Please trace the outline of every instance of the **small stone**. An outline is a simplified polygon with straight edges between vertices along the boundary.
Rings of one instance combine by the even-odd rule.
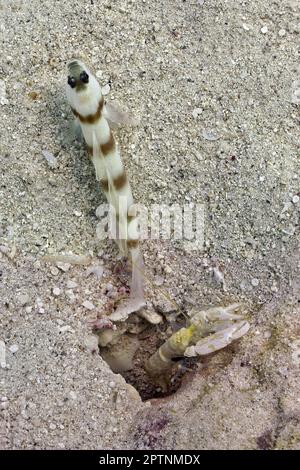
[[[284,37],[286,33],[286,32],[284,29],[280,29],[278,33],[278,34],[280,37]]]
[[[172,267],[166,266],[165,265],[164,270],[166,274],[171,274],[173,272],[171,268]]]
[[[164,277],[160,276],[157,276],[156,278],[155,276],[154,283],[156,286],[161,286],[163,285],[165,280]]]
[[[53,266],[50,268],[50,271],[53,276],[57,276],[59,273],[59,271],[57,267]]]
[[[4,342],[5,341],[0,340],[0,367],[2,368],[6,368],[6,346]]]
[[[196,108],[192,111],[192,115],[194,119],[198,119],[196,118],[202,113],[202,109],[200,108]]]
[[[100,280],[102,278],[103,274],[104,271],[103,266],[99,265],[100,266],[93,266],[88,269],[87,268],[86,275],[87,276],[91,275],[89,274],[94,274],[96,276],[97,280]]]
[[[157,301],[154,301],[153,304],[156,311],[157,309],[157,312],[167,315],[173,313],[175,310],[176,312],[176,305],[166,299],[162,298]]]
[[[78,285],[77,283],[71,280],[68,280],[67,283],[67,288],[70,289],[75,289]]]
[[[4,81],[5,80],[0,79],[0,103],[1,105],[5,105],[8,104],[8,100],[6,96],[6,85]]]
[[[93,310],[95,307],[93,303],[87,300],[83,302],[82,305],[84,307],[89,310]]]
[[[294,195],[292,199],[292,201],[295,205],[296,204],[299,202],[300,198],[298,195]]]
[[[115,388],[116,387],[116,383],[114,381],[110,381],[112,382],[108,382],[110,383],[108,384],[111,389]]]
[[[102,87],[101,91],[104,96],[108,95],[110,91],[110,85],[107,83],[106,85]]]
[[[18,351],[19,347],[17,344],[13,344],[13,345],[9,347],[9,351],[13,354],[14,354]]]
[[[74,333],[74,330],[68,325],[64,325],[65,326],[61,326],[59,329],[60,332],[63,333],[67,332]]]
[[[268,32],[268,28],[266,25],[261,28],[261,32],[262,34],[266,34]]]
[[[28,306],[25,308],[25,312],[28,314],[30,314],[32,311],[32,306]]]
[[[163,320],[162,316],[156,312],[152,309],[143,309],[138,312],[137,313],[138,316],[145,319],[147,321],[151,324],[158,324],[162,322]]]
[[[53,295],[55,296],[59,296],[61,293],[61,289],[57,287],[54,287],[53,290]]]
[[[21,306],[25,306],[29,301],[29,297],[28,294],[19,294],[18,297],[18,302]]]
[[[8,402],[1,402],[0,405],[0,409],[6,409],[8,406]]]
[[[56,265],[58,268],[64,272],[66,272],[70,269],[71,265],[70,263],[58,262],[57,261]]]
[[[112,330],[104,329],[106,330],[102,330],[97,333],[99,338],[99,344],[101,347],[105,347],[110,343],[112,342],[115,336],[119,337],[119,333]]]
[[[243,22],[242,26],[245,31],[249,31],[250,30],[250,26],[244,23]]]
[[[257,278],[253,278],[251,281],[251,283],[253,287],[257,287],[259,284],[259,280]]]
[[[90,335],[85,338],[84,343],[85,347],[89,352],[94,353],[98,351],[98,336],[94,335]]]
[[[46,160],[50,168],[53,168],[57,167],[57,160],[52,153],[47,150],[43,150],[42,153]]]
[[[56,425],[54,423],[50,423],[49,427],[51,431],[52,430],[55,430],[56,429]]]
[[[68,289],[65,293],[66,295],[69,299],[71,303],[74,303],[76,297],[73,291],[74,290]]]
[[[205,129],[202,131],[202,135],[205,140],[212,141],[216,141],[220,138],[216,131],[209,129]]]
[[[74,391],[70,391],[70,393],[69,394],[71,399],[76,400],[77,398],[77,396],[75,392]]]
[[[9,400],[8,399],[6,396],[2,396],[0,399],[1,402],[5,402]]]
[[[9,253],[9,248],[7,246],[1,245],[0,246],[0,252],[6,255]]]
[[[82,212],[78,211],[77,212],[75,209],[74,214],[76,217],[81,217],[82,216]]]

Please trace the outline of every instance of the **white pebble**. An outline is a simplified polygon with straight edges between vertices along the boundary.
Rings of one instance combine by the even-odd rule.
[[[216,282],[222,284],[224,283],[224,274],[216,267],[214,267],[213,270],[213,277]]]
[[[21,306],[25,306],[29,301],[29,297],[28,294],[19,294],[18,297],[18,301]]]
[[[281,37],[285,36],[286,32],[284,29],[280,29],[278,33],[279,36]]]
[[[70,263],[58,262],[57,261],[56,265],[59,269],[65,272],[66,272],[70,269],[71,265]]]
[[[43,150],[42,153],[46,160],[50,168],[55,168],[57,165],[57,160],[52,153],[47,150]]]
[[[244,23],[243,22],[242,26],[245,31],[249,31],[250,29],[249,25],[248,25]]]
[[[59,270],[54,266],[50,268],[50,271],[53,276],[57,276],[59,274]]]
[[[140,317],[145,319],[147,321],[152,324],[158,324],[162,322],[163,320],[162,316],[156,312],[152,309],[148,310],[149,309],[142,309],[137,313]]]
[[[202,131],[202,135],[205,140],[211,141],[215,141],[219,139],[219,137],[215,130],[205,129]]]
[[[74,302],[76,297],[73,291],[74,290],[69,289],[67,290],[66,291],[66,295],[69,299],[72,304]]]
[[[2,396],[0,399],[1,402],[5,402],[9,400],[8,399],[6,396]]]
[[[259,280],[257,278],[253,278],[251,281],[251,283],[253,287],[257,287],[259,284]]]
[[[6,368],[6,347],[4,341],[0,340],[0,367],[2,368]]]
[[[60,288],[56,287],[54,287],[53,290],[53,294],[54,296],[58,296],[62,293],[61,292]]]
[[[51,430],[55,430],[56,429],[56,425],[54,423],[50,423],[49,427]]]
[[[60,332],[63,333],[67,332],[74,333],[74,330],[68,325],[64,325],[65,326],[61,326],[59,329]]]
[[[262,34],[266,34],[268,32],[268,28],[266,25],[261,28],[261,32]]]
[[[101,91],[104,96],[108,95],[110,91],[110,85],[107,83],[106,85],[102,87]]]
[[[8,104],[8,100],[6,96],[6,85],[4,81],[4,80],[1,79],[0,82],[0,103],[1,105],[5,105]]]
[[[18,350],[19,348],[17,344],[13,344],[13,345],[9,347],[9,351],[13,354],[15,354]]]
[[[84,307],[89,310],[93,310],[95,307],[93,303],[87,300],[83,302],[82,305]]]
[[[200,108],[196,108],[192,111],[192,115],[194,119],[198,119],[196,118],[202,113],[202,109]]]
[[[112,382],[108,382],[110,383],[108,384],[110,388],[113,388],[111,389],[115,388],[116,384],[114,381],[110,381]]]
[[[292,201],[295,205],[296,204],[298,203],[300,199],[298,195],[294,195],[292,199]]]
[[[163,285],[165,280],[164,277],[160,276],[157,276],[156,278],[155,276],[154,283],[156,286],[161,286]]]
[[[68,280],[67,283],[67,288],[70,289],[75,289],[78,285],[77,283],[71,280]]]
[[[89,276],[90,274],[94,274],[99,281],[102,278],[103,274],[103,266],[99,265],[100,266],[93,266],[86,271],[86,276]]]
[[[164,270],[166,274],[171,274],[172,272],[172,271],[171,267],[167,266],[166,267],[165,265]]]
[[[77,396],[75,392],[74,391],[70,391],[70,393],[69,394],[71,399],[76,400],[77,398]]]
[[[84,343],[85,346],[88,351],[94,353],[94,352],[98,351],[98,336],[94,335],[90,335],[85,338]]]

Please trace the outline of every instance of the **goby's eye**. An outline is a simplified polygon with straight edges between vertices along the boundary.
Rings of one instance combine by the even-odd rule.
[[[89,76],[84,70],[82,73],[81,71],[80,78],[81,82],[84,83],[88,83],[89,81]]]
[[[68,84],[69,84],[71,88],[75,88],[76,84],[76,79],[74,77],[70,77],[69,75],[68,80]]]

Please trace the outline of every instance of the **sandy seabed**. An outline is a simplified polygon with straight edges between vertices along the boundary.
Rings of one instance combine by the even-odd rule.
[[[298,54],[300,27],[298,2],[221,0],[97,1],[1,0],[0,23],[2,54],[0,81],[1,130],[0,149],[1,174],[0,183],[0,329],[1,351],[0,384],[0,448],[5,449],[110,449],[300,449],[299,357],[300,353],[299,284],[299,131],[300,73]],[[94,69],[102,85],[110,84],[109,99],[140,118],[140,126],[115,132],[137,201],[145,205],[198,203],[205,206],[204,248],[188,251],[181,240],[144,240],[143,247],[147,280],[147,299],[154,309],[167,317],[172,309],[160,294],[163,288],[184,312],[191,308],[245,302],[251,318],[251,331],[231,349],[221,351],[194,372],[178,392],[167,399],[143,403],[135,390],[119,375],[113,373],[98,354],[93,353],[91,331],[88,324],[107,303],[107,292],[116,289],[115,267],[118,256],[113,243],[96,239],[96,208],[104,200],[82,142],[70,137],[71,114],[65,98],[66,62],[78,55]],[[55,266],[42,262],[42,255],[65,252],[90,255],[105,270],[100,281],[83,266]],[[54,165],[45,158],[45,150],[55,158]]]

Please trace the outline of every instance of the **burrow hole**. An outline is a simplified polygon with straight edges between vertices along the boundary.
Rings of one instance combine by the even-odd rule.
[[[128,383],[134,387],[140,395],[143,401],[155,398],[160,398],[169,396],[173,394],[181,387],[183,380],[186,380],[188,375],[197,369],[198,358],[178,358],[178,360],[174,360],[174,365],[167,378],[165,386],[162,386],[154,381],[146,372],[144,366],[146,361],[170,336],[174,332],[185,325],[184,321],[171,325],[165,321],[157,325],[151,325],[147,321],[131,315],[130,319],[123,327],[124,332],[122,335],[122,324],[119,332],[120,336],[111,343],[104,347],[100,345],[99,351],[101,356],[107,363],[114,373],[120,373]],[[106,335],[111,336],[111,332],[100,333],[102,337]]]

